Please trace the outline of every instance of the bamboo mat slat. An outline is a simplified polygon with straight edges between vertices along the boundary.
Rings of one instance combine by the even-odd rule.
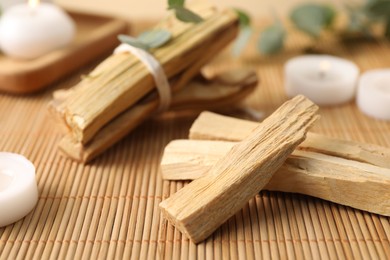
[[[26,97],[0,95],[0,150],[22,153],[36,165],[39,190],[39,201],[36,207],[28,216],[14,224],[0,229],[0,259],[218,259],[390,259],[390,227],[389,218],[361,211],[303,195],[264,191],[257,195],[241,210],[224,224],[208,239],[202,243],[195,245],[160,217],[158,204],[188,183],[161,180],[159,161],[165,145],[172,139],[187,138],[188,130],[197,115],[193,114],[180,115],[172,113],[153,119],[142,125],[118,144],[88,165],[78,164],[60,155],[55,147],[62,135],[45,110],[52,90]],[[245,103],[268,115],[287,99],[283,91],[283,64],[287,59],[300,54],[311,42],[300,34],[292,34],[289,39],[286,51],[282,54],[271,57],[259,57],[253,49],[248,49],[240,60],[233,60],[225,53],[207,68],[212,72],[243,65],[255,67],[261,79],[261,86]],[[321,119],[313,131],[332,136],[390,147],[390,123],[371,119],[360,113],[355,102],[333,108],[320,108]],[[355,61],[363,71],[390,65],[390,44],[385,42],[357,43],[346,46],[330,39],[317,46],[321,50]],[[91,70],[91,66],[52,87],[61,88],[73,85],[82,73]]]

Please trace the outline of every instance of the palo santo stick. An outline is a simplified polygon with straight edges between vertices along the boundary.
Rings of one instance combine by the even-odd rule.
[[[84,77],[82,81],[72,88],[78,91],[73,93],[73,97],[75,97],[86,94],[99,88],[99,86],[105,85],[117,79],[122,74],[122,76],[127,77],[132,76],[129,73],[129,69],[136,65],[139,61],[138,59],[130,55],[112,55],[98,65],[88,76]],[[189,23],[183,23],[175,19],[173,15],[171,15],[158,25],[155,27],[158,29],[164,29],[171,32],[173,38],[190,29],[194,25]],[[198,5],[199,3],[194,7],[194,11],[201,13],[203,18],[207,19],[214,15],[216,12],[215,8],[207,4],[206,6]],[[70,98],[68,102],[74,102],[73,98]],[[62,105],[66,108],[66,103]]]
[[[225,47],[231,41],[236,37],[238,26],[222,33],[218,39],[209,47],[209,51],[200,56],[192,65],[180,74],[170,81],[172,89],[171,90],[173,94],[183,88],[190,80],[190,79],[198,74],[203,66],[207,64],[215,55],[219,51]],[[84,83],[90,79],[88,78],[75,86],[66,90],[58,90],[53,93],[53,99],[49,104],[49,110],[54,117],[55,117],[61,126],[66,126],[65,115],[66,105],[69,99],[77,93],[84,90],[90,84]],[[155,104],[144,105],[143,100],[140,101],[143,107],[139,112],[134,112],[141,117],[144,113],[146,117],[157,109],[158,105],[158,95],[156,89],[149,94],[149,99],[147,98],[147,102],[152,102]],[[134,128],[131,118],[122,114],[128,113],[131,108],[116,117],[114,121],[121,121],[121,118],[130,124],[127,130],[119,130],[123,133],[122,137]],[[72,132],[65,131],[69,134],[63,138],[70,141],[65,141],[78,146],[78,150],[83,147],[83,143],[77,141],[73,137]],[[113,124],[117,127],[125,127],[126,123],[118,122],[114,123],[111,122],[98,131],[101,132],[106,132],[106,127]],[[102,69],[109,66],[102,66],[109,61],[107,60],[100,65],[91,73],[93,75],[101,73]],[[121,139],[115,139],[116,141],[109,144],[105,141],[102,142],[106,143],[105,148],[107,148]],[[119,132],[114,129],[109,129],[108,134],[112,131]],[[62,128],[66,130],[70,130],[67,126]],[[95,136],[100,135],[100,139],[102,134],[96,133]],[[72,152],[71,154],[80,154]],[[70,157],[79,157],[78,155]],[[61,143],[65,144],[63,140]],[[68,144],[65,145],[70,148]]]
[[[132,64],[131,66],[125,65],[116,67],[117,72],[108,71],[107,74],[116,74],[116,76],[107,76],[104,70],[102,76],[92,79],[94,88],[83,86],[80,91],[76,91],[65,103],[65,120],[71,131],[73,137],[76,141],[84,144],[91,140],[96,133],[106,124],[119,114],[134,104],[154,88],[154,82],[149,72],[141,62],[127,62],[120,57],[120,63]],[[208,49],[226,30],[234,30],[238,25],[238,20],[236,14],[231,10],[226,10],[222,12],[217,12],[203,22],[192,26],[174,38],[166,45],[152,51],[153,54],[161,64],[168,78],[172,77],[183,71],[200,57],[209,51]],[[123,56],[133,61],[134,59],[131,54],[123,54],[113,55],[113,59],[117,56]],[[101,81],[102,77],[107,77],[111,79],[107,84],[94,84]],[[166,22],[165,28],[169,29],[172,22]]]
[[[238,27],[234,27],[227,31],[225,31],[219,35],[218,39],[215,40],[212,45],[209,46],[208,51],[199,57],[191,66],[187,68],[179,75],[178,75],[170,82],[172,87],[172,93],[178,91],[184,87],[190,80],[190,79],[198,74],[203,66],[205,66],[215,55],[219,51],[227,46],[236,36],[238,31]],[[49,104],[49,109],[52,114],[62,121],[64,120],[66,106],[69,101],[82,90],[84,91],[92,83],[88,83],[89,77],[85,79],[77,85],[69,89],[65,90],[58,90],[53,93],[53,100]],[[102,66],[103,68],[108,67],[101,64],[91,73],[93,75],[101,73],[102,68],[99,67]],[[158,95],[156,90],[153,90],[153,96],[156,101],[158,100],[157,95]],[[103,64],[108,63],[107,59]],[[98,76],[92,76],[93,79]]]
[[[163,214],[172,224],[196,243],[205,239],[216,229],[241,208],[266,185],[274,173],[283,163],[288,156],[305,137],[306,132],[317,118],[316,112],[319,108],[303,96],[298,96],[283,105],[269,117],[245,139],[236,145],[212,167],[207,175],[194,181],[159,204]]]
[[[159,100],[156,92],[153,97],[132,107],[114,119],[100,130],[92,141],[85,145],[75,141],[71,136],[67,135],[59,142],[59,149],[72,158],[85,163],[91,160],[121,139],[137,126],[156,112],[158,106]],[[252,92],[257,82],[257,76],[251,70],[245,74],[240,71],[240,75],[234,83],[238,83],[241,76],[241,81],[238,86],[229,88],[230,93],[224,93],[215,98],[211,95],[216,89],[210,87],[208,90],[208,95],[199,95],[199,91],[193,94],[192,88],[187,88],[183,94],[173,95],[173,109],[184,109],[186,104],[188,108],[199,106],[199,101],[203,100],[202,105],[208,104],[212,104],[209,109],[214,106],[234,103],[237,99],[242,98]],[[202,56],[189,68],[182,73],[175,81],[172,85],[173,92],[181,90],[191,78],[198,74],[202,67],[214,56],[214,53],[226,46],[226,42],[233,40],[236,34],[235,30],[225,31],[221,36],[210,48],[210,52]],[[59,100],[52,103],[52,110],[62,110],[61,106],[55,106],[54,104],[63,102]],[[186,93],[192,93],[192,101],[188,95]],[[229,81],[225,80],[224,84]],[[209,102],[211,97],[212,103]],[[61,111],[56,112],[61,114]]]
[[[238,69],[228,71],[215,75],[213,78],[209,79],[204,78],[200,80],[194,80],[183,90],[174,95],[174,99],[172,105],[171,110],[184,110],[188,109],[197,110],[205,110],[208,106],[208,109],[221,108],[238,102],[246,97],[251,93],[252,93],[258,82],[258,78],[255,72],[250,69]],[[229,75],[229,78],[220,79],[226,75]]]
[[[366,163],[386,168],[390,168],[390,149],[382,146],[332,138],[309,132],[305,141],[299,145],[299,149],[307,150],[334,156]],[[211,112],[203,112],[195,121],[190,130],[189,138],[194,140],[198,139],[213,140],[236,141],[242,140],[252,132],[260,123],[219,115]]]
[[[266,190],[298,193],[308,195],[373,213],[390,216],[390,197],[387,195],[390,183],[390,169],[378,167],[373,165],[308,151],[295,150],[288,158],[280,169],[276,171],[272,178],[264,188]],[[193,180],[205,176],[213,165],[226,154],[237,143],[222,141],[194,140],[175,140],[168,144],[165,148],[161,163],[162,177],[166,180]]]
[[[59,143],[59,149],[69,157],[75,160],[85,163],[91,160],[118,141],[125,135],[145,120],[156,111],[158,102],[156,98],[146,103],[141,103],[136,105],[121,115],[112,122],[99,131],[94,140],[85,146],[80,143],[75,143],[69,136],[65,136]],[[223,107],[229,104],[235,103],[239,98],[243,98],[253,91],[257,83],[257,78],[254,72],[250,70],[251,74],[241,75],[247,77],[242,79],[241,85],[230,86],[223,85],[217,81],[213,83],[213,80],[198,82],[195,80],[189,83],[187,87],[173,96],[172,105],[171,109],[176,110],[209,108]],[[229,73],[234,74],[234,70]],[[225,80],[224,84],[228,84]]]
[[[134,67],[139,61],[137,58],[129,54],[124,54],[122,55],[111,55],[101,63],[91,72],[80,81],[77,85],[66,91],[66,96],[64,97],[61,92],[54,93],[54,100],[59,102],[58,98],[61,98],[61,104],[57,104],[54,110],[50,111],[57,115],[65,125],[66,124],[65,117],[65,111],[69,103],[77,102],[77,97],[81,97],[99,89],[102,86],[118,81],[118,77],[128,78],[132,76],[130,69]],[[172,33],[172,37],[176,37],[190,28],[193,25],[189,23],[183,23],[177,20],[171,15],[158,25],[155,27],[168,30]],[[206,6],[198,5],[193,8],[194,10],[199,11],[204,19],[207,19],[216,13],[216,9],[208,5]],[[60,93],[60,96],[55,96]],[[207,51],[205,54],[208,55]]]

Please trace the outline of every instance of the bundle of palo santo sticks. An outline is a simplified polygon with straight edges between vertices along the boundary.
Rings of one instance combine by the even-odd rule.
[[[130,53],[120,53],[111,55],[78,84],[71,89],[55,92],[53,100],[50,105],[51,110],[68,132],[60,142],[59,148],[70,157],[79,161],[86,162],[94,158],[122,138],[139,124],[157,112],[159,101],[153,78],[145,65]],[[183,23],[179,21],[172,15],[160,23],[156,28],[167,30],[172,34],[172,39],[166,45],[150,50],[151,54],[159,61],[170,83],[173,100],[171,104],[171,109],[184,109],[189,108],[206,109],[210,103],[216,106],[223,106],[240,100],[253,91],[257,83],[256,73],[242,69],[210,78],[200,76],[200,70],[215,56],[236,37],[238,30],[238,19],[234,11],[230,10],[219,11],[212,7],[200,4],[192,7],[193,11],[203,17],[203,22],[196,24]]]
[[[283,148],[285,153],[291,153],[282,164],[276,166],[271,163],[278,155],[258,154],[252,155],[254,148],[248,144],[255,143],[256,139],[248,142],[253,134],[262,130],[263,136],[256,136],[263,144],[262,149],[277,149],[281,138],[277,136],[279,126],[271,126],[275,119],[278,124],[284,125],[287,118],[299,120],[309,114],[291,110],[289,114],[275,117],[275,113],[262,123],[253,122],[220,115],[209,112],[203,112],[194,123],[190,130],[189,140],[176,140],[169,143],[165,149],[161,164],[163,180],[196,180],[159,205],[169,221],[196,242],[200,242],[246,203],[253,196],[262,189],[274,191],[291,192],[309,195],[333,202],[378,214],[390,216],[390,198],[389,194],[390,176],[390,149],[379,146],[332,138],[308,132],[306,138],[295,150]],[[259,170],[252,166],[245,172],[247,165],[256,162],[264,162],[265,170],[257,177]],[[302,103],[301,97],[298,97],[288,103],[296,106]],[[246,142],[240,154],[233,151]],[[264,139],[272,138],[272,141],[264,143]],[[215,209],[219,212],[219,219],[215,215]],[[307,105],[309,113],[312,107]],[[302,135],[298,132],[292,136]],[[201,212],[205,213],[204,220]],[[196,193],[200,189],[202,194]]]

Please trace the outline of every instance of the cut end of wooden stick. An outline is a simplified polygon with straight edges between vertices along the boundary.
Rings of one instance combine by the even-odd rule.
[[[191,127],[189,133],[189,139],[198,140],[215,140],[236,141],[240,141],[244,139],[258,126],[258,122],[253,122],[246,120],[239,119],[221,115],[207,111],[200,114]],[[229,125],[229,129],[227,132],[225,128]]]
[[[72,159],[78,162],[83,162],[87,161],[88,157],[84,152],[83,145],[80,143],[75,142],[73,139],[66,135],[60,140],[60,141],[58,145],[59,150],[62,154],[63,155]]]
[[[283,105],[270,116],[245,139],[236,145],[210,169],[207,175],[196,180],[160,204],[163,215],[176,227],[190,238],[193,242],[197,243],[205,239],[210,235],[223,223],[240,209],[267,184],[273,174],[293,151],[305,138],[306,133],[311,126],[318,118],[317,113],[318,107],[305,97],[297,96]]]
[[[164,180],[194,180],[206,175],[208,170],[234,146],[234,142],[203,140],[174,140],[166,146],[160,163],[162,176]]]

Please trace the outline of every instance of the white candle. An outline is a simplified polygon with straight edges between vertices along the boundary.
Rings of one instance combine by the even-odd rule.
[[[364,113],[375,118],[385,120],[390,120],[390,69],[379,69],[365,72],[361,77],[359,81],[357,95],[357,104],[360,110]]]
[[[67,14],[55,5],[48,3],[43,3],[39,4],[38,0],[30,0],[28,4],[19,4],[8,8],[1,18],[0,23],[0,47],[5,54],[14,58],[27,59],[31,59],[39,57],[49,52],[67,45],[71,42],[74,37],[75,31],[75,27],[74,23]]]
[[[35,206],[38,200],[38,193],[35,175],[35,168],[33,164],[23,156],[17,154],[4,152],[0,152],[0,223],[0,227],[6,226],[19,220],[28,214]]]
[[[356,90],[356,86],[359,69],[355,64],[347,60],[328,55],[307,55],[303,56],[297,57],[291,59],[286,63],[284,68],[285,78],[285,89],[288,96],[292,97],[299,94],[303,94],[317,104],[326,106],[337,105],[347,102],[354,98]]]

